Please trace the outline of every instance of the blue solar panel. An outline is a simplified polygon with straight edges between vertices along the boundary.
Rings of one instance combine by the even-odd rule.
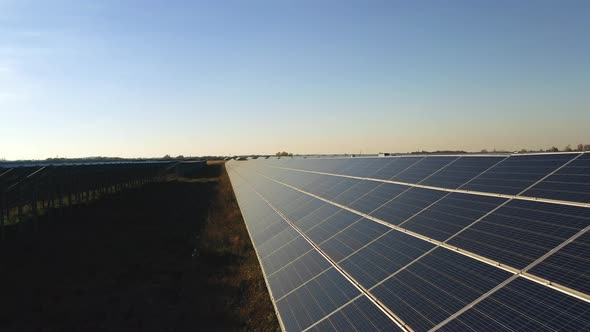
[[[341,171],[340,175],[341,174],[352,176],[364,177],[366,178],[380,170],[387,164],[387,160],[380,158],[362,158],[364,159],[358,159],[356,166],[353,161],[350,167]]]
[[[378,179],[388,180],[417,163],[423,159],[423,157],[407,157],[405,158],[394,158],[387,164],[381,169],[376,172],[372,175],[367,177]]]
[[[331,200],[342,205],[347,205],[353,202],[362,197],[380,185],[380,183],[372,181],[362,180],[353,185],[336,197]]]
[[[338,272],[334,268],[330,268],[315,278],[304,284],[276,302],[279,312],[281,312],[283,323],[287,331],[302,331],[327,315],[338,309],[360,294],[360,292]]]
[[[277,233],[272,237],[263,242],[257,243],[258,251],[261,257],[265,257],[283,246],[298,237],[300,234],[291,227],[289,226],[281,231]]]
[[[590,224],[590,209],[586,208],[536,202],[513,200],[480,221],[449,241],[450,244],[513,267],[522,269]]]
[[[445,188],[454,189],[461,187],[463,185],[500,161],[505,159],[507,157],[462,157],[421,182],[421,184]]]
[[[462,187],[461,189],[486,192],[516,195],[553,171],[557,169],[576,156],[575,154],[556,154],[552,155],[531,155],[515,156],[508,158]]]
[[[440,241],[444,241],[483,216],[507,200],[495,197],[482,196],[456,193],[452,193],[439,201],[429,208],[403,223],[401,227]]]
[[[590,203],[590,153],[586,153],[575,160],[535,186],[524,193],[523,195],[527,196],[578,202],[586,203]]]
[[[320,245],[321,249],[334,261],[338,262],[386,232],[390,229],[386,226],[379,224],[367,219],[362,218],[353,224],[337,233]]]
[[[384,205],[370,214],[373,216],[394,225],[398,225],[438,200],[449,193],[446,192],[420,188],[412,188],[410,189]]]
[[[565,295],[549,288],[521,278],[517,278],[475,306],[444,326],[440,331],[529,331],[533,332],[546,331],[587,331],[590,327],[590,303]]]
[[[331,267],[330,263],[318,252],[314,250],[312,250],[276,271],[268,275],[267,278],[272,291],[273,296],[278,300],[287,294],[303,284]]]
[[[359,180],[343,178],[342,180],[332,187],[326,191],[321,195],[322,197],[327,199],[332,200],[336,197],[347,191],[353,186],[361,182],[361,180]]]
[[[357,331],[368,332],[375,331],[388,332],[403,331],[388,317],[379,309],[365,296],[361,296],[332,315],[325,318],[308,331],[323,332],[329,331],[348,332],[359,332]]]
[[[396,181],[412,183],[418,183],[429,176],[438,171],[442,168],[453,162],[459,158],[457,157],[426,157],[421,160],[405,170],[397,174],[390,179]]]
[[[312,250],[313,247],[303,238],[299,236],[285,245],[275,251],[262,259],[262,265],[264,266],[265,272],[269,275],[277,271],[301,256]]]
[[[316,226],[305,232],[306,234],[314,243],[319,244],[331,237],[338,232],[351,225],[358,220],[362,218],[361,217],[351,212],[343,210],[326,219],[318,224]]]
[[[311,199],[307,203],[299,205],[298,207],[289,213],[285,212],[284,214],[288,217],[291,222],[298,223],[302,219],[307,216],[313,213],[319,209],[326,204],[324,201],[308,196]]]
[[[329,175],[324,175],[318,178],[316,182],[307,188],[306,191],[316,195],[322,196],[332,188],[338,184],[338,183],[347,181],[348,179],[340,177],[328,176]]]
[[[427,331],[508,278],[512,274],[445,249],[439,248],[396,274],[371,290],[374,295],[415,331]]]
[[[267,240],[273,237],[286,229],[290,228],[288,224],[284,222],[282,218],[272,210],[272,214],[265,218],[261,218],[257,219],[252,218],[252,220],[257,220],[261,223],[257,224],[253,223],[251,230],[253,239],[256,245],[260,245]]]
[[[364,287],[370,288],[379,282],[411,262],[435,246],[430,243],[397,231],[393,230],[378,238],[373,242],[355,253],[340,263],[340,266]]]
[[[394,184],[384,183],[374,189],[350,204],[348,205],[353,209],[368,214],[405,191],[410,189],[410,187]]]
[[[576,239],[549,257],[529,271],[531,273],[584,293],[590,294],[590,233],[586,233]]]
[[[324,205],[307,215],[303,217],[299,220],[294,221],[294,224],[301,230],[305,232],[319,224],[323,221],[337,213],[343,210],[333,205],[326,202]]]

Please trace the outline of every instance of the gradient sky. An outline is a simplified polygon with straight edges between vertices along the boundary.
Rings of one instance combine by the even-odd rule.
[[[282,150],[298,153],[363,153],[447,149],[478,150],[562,147],[567,144],[590,143],[590,1],[503,1],[239,0],[231,1],[73,0],[0,0],[0,159],[98,156],[146,157],[150,156],[270,153]]]

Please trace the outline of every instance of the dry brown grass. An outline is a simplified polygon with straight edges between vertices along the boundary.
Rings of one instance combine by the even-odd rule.
[[[236,287],[240,288],[241,296],[234,302],[228,303],[228,310],[237,309],[238,321],[245,323],[244,330],[251,331],[280,331],[279,326],[262,274],[256,254],[252,246],[228,176],[224,166],[219,181],[216,194],[210,207],[210,214],[201,239],[201,244],[205,250],[217,252],[221,257],[233,257],[239,263],[228,265],[228,270],[218,282],[229,287]]]

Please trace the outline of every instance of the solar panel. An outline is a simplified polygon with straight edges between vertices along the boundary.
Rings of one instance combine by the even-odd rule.
[[[462,188],[468,190],[515,195],[526,189],[551,172],[562,166],[576,156],[575,154],[552,154],[550,155],[532,155],[516,156],[508,158],[479,176],[468,184]]]
[[[467,305],[508,278],[511,274],[505,271],[442,248],[438,248],[404,269],[393,275],[372,289],[372,293],[415,331],[427,331],[451,315]]]
[[[441,331],[459,331],[463,330],[486,331],[587,331],[590,324],[590,307],[588,303],[573,297],[565,295],[554,290],[522,278],[518,278],[513,281],[458,317],[442,327]]]
[[[399,327],[380,310],[370,302],[366,296],[361,296],[333,314],[324,318],[307,331],[323,332],[330,331],[346,332],[371,331],[394,332],[403,330]]]
[[[408,157],[406,158],[391,158],[390,161],[387,157],[383,160],[384,166],[379,170],[373,174],[367,177],[379,179],[389,180],[390,179],[418,163],[424,158],[422,157]]]
[[[491,259],[517,268],[522,269],[581,230],[590,225],[590,208],[578,207],[536,202],[513,200],[508,203],[467,229],[448,243]]]
[[[413,216],[445,196],[446,192],[420,188],[410,188],[410,189],[394,198],[373,212],[370,215],[395,225],[399,225],[409,218]]]
[[[590,153],[565,153],[561,154],[475,156],[425,156],[380,158],[268,159],[228,163],[227,167],[238,202],[261,264],[282,328],[288,331],[310,330],[315,331],[476,330],[590,330],[590,205],[587,201]]]
[[[390,180],[403,182],[414,183],[418,183],[438,171],[453,163],[459,157],[438,157],[434,158],[430,157],[427,157],[422,159],[418,162],[414,164],[410,167],[395,175]]]
[[[433,244],[395,230],[392,230],[376,238],[364,248],[358,250],[340,263],[340,266],[345,270],[364,287],[370,288],[376,284],[435,247]]]
[[[421,182],[421,184],[445,188],[455,189],[463,185],[480,174],[506,158],[507,157],[462,157],[437,172]]]
[[[361,197],[348,205],[349,206],[354,209],[362,212],[368,214],[372,212],[399,195],[412,188],[411,187],[394,184],[386,183],[379,184],[380,185]]]
[[[585,233],[564,247],[532,269],[531,273],[546,279],[554,281],[562,285],[567,286],[586,294],[590,294],[590,233]]]
[[[440,241],[444,241],[499,206],[506,201],[506,199],[495,197],[473,195],[458,193],[451,193],[441,199],[428,208],[409,219],[404,222],[401,227]]]
[[[556,172],[527,191],[524,195],[534,197],[539,197],[560,200],[590,203],[590,154],[586,153]]]

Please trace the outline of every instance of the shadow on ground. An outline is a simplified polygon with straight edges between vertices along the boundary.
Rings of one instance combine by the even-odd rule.
[[[97,201],[88,206],[70,209],[51,222],[41,218],[34,229],[21,230],[0,243],[0,331],[107,331],[122,330],[145,331],[243,330],[277,330],[277,324],[256,259],[242,221],[223,164],[209,166],[197,176],[208,181],[178,180],[148,185]]]

